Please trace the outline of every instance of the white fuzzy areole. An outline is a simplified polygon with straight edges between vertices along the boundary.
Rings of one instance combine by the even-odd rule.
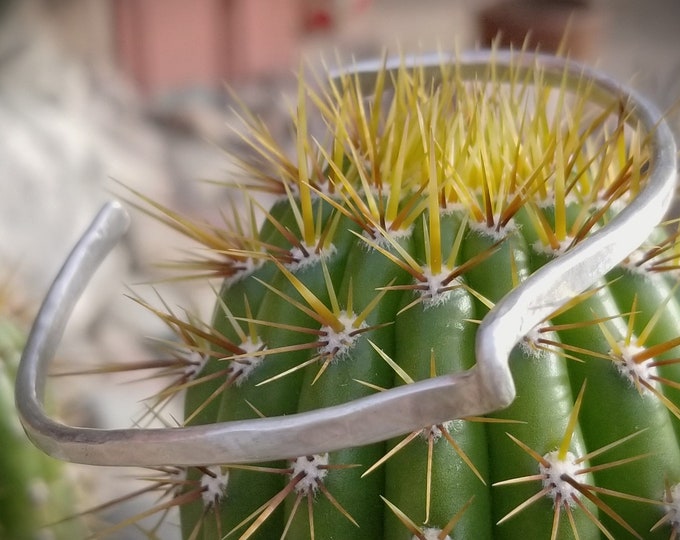
[[[251,275],[261,267],[262,267],[265,259],[249,257],[241,262],[242,267],[235,273],[231,276],[225,278],[225,286],[229,287],[238,282],[243,280]]]
[[[386,223],[386,230],[372,229],[371,233],[366,230],[362,231],[362,237],[368,240],[360,243],[368,252],[374,249],[369,242],[371,242],[384,249],[390,251],[392,251],[393,244],[403,238],[407,238],[413,234],[413,227],[412,225],[404,229],[399,228],[394,230],[390,229],[391,223]]]
[[[266,348],[263,342],[259,340],[255,342],[249,337],[238,346],[247,353],[245,356],[241,356],[238,360],[231,360],[230,365],[230,373],[237,373],[234,379],[235,386],[241,386],[262,363],[267,355],[260,354],[254,354]],[[248,353],[252,353],[252,356],[248,356]]]
[[[316,454],[308,456],[301,456],[291,462],[291,469],[290,478],[296,478],[300,473],[305,473],[295,486],[296,493],[306,496],[313,495],[317,492],[319,485],[327,475],[328,471],[327,467],[329,462],[328,452],[323,454]]]
[[[531,358],[540,359],[543,352],[540,345],[541,336],[540,331],[540,325],[535,327],[531,330],[520,340],[518,344],[522,352],[527,356]]]
[[[225,497],[229,476],[228,470],[223,473],[220,466],[213,466],[206,469],[212,474],[205,473],[201,476],[200,483],[202,490],[202,498],[203,502],[206,507],[214,505]]]
[[[474,221],[469,222],[470,229],[471,229],[479,233],[480,235],[485,236],[497,241],[503,240],[511,233],[517,230],[517,225],[511,218],[504,227],[497,229],[495,225],[491,227],[485,223],[481,223]],[[500,216],[494,216],[494,223],[497,223]]]
[[[581,497],[580,492],[567,482],[561,478],[564,474],[569,477],[575,479],[580,475],[579,470],[583,467],[579,464],[575,463],[576,457],[571,452],[567,452],[566,460],[560,460],[558,456],[558,451],[553,451],[543,456],[549,465],[538,464],[540,473],[543,477],[542,481],[543,487],[548,489],[547,496],[551,498],[555,504],[567,504],[573,508],[575,505],[575,500]]]
[[[321,250],[317,251],[317,246],[304,245],[301,247],[293,247],[289,252],[293,260],[294,261],[285,265],[288,270],[293,273],[315,266],[323,260],[328,260],[334,255],[337,250],[335,246],[332,244]]]
[[[452,291],[460,282],[457,277],[445,285],[443,283],[449,276],[453,270],[445,266],[442,271],[437,274],[433,274],[430,268],[428,267],[423,269],[422,275],[426,278],[426,282],[417,281],[415,284],[421,287],[424,285],[428,288],[423,289],[419,288],[415,290],[421,296],[424,309],[438,306],[448,301],[451,295]]]
[[[366,328],[367,324],[363,321],[358,328],[353,327],[356,320],[356,314],[343,311],[338,316],[339,321],[343,324],[343,329],[339,331],[334,330],[332,327],[325,325],[320,328],[324,335],[325,344],[319,347],[318,351],[322,357],[332,356],[334,360],[340,360],[346,357],[355,345],[360,335],[355,333],[358,329]]]
[[[637,387],[642,396],[650,392],[649,388],[638,383],[642,381],[654,388],[657,384],[653,377],[658,376],[658,371],[656,367],[650,364],[654,362],[654,358],[648,359],[638,363],[634,360],[635,355],[645,350],[645,348],[636,344],[635,339],[631,339],[629,346],[622,342],[619,343],[620,355],[617,355],[619,359],[616,363],[616,367],[620,374],[630,382],[632,386]]]
[[[191,351],[188,356],[187,359],[188,364],[184,370],[184,375],[186,379],[193,380],[200,374],[204,368],[207,362],[208,356],[206,355],[202,355],[196,351]]]
[[[442,530],[437,528],[433,528],[427,527],[422,530],[422,538],[425,540],[451,540],[451,536],[447,535],[443,538],[440,537]],[[412,538],[412,540],[420,540],[415,534]]]
[[[649,262],[640,264],[646,256],[648,254],[642,249],[637,249],[622,261],[619,266],[631,274],[636,275],[645,276],[649,274]]]
[[[452,432],[454,425],[454,421],[448,421],[444,423],[437,425],[432,425],[421,430],[420,436],[425,440],[429,440],[430,438],[436,443],[443,435],[442,428],[446,430],[449,434]]]
[[[537,253],[553,257],[553,258],[557,257],[566,252],[571,248],[573,244],[574,238],[568,235],[564,240],[560,242],[558,248],[553,248],[553,247],[544,245],[540,241],[536,241],[532,246],[533,250]]]

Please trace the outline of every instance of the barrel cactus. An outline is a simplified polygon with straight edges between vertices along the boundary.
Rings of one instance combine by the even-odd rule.
[[[474,78],[463,77],[455,61],[428,70],[405,66],[380,69],[369,84],[356,74],[339,75],[318,91],[303,83],[292,119],[296,156],[292,159],[255,116],[243,115],[250,128],[244,138],[258,159],[244,164],[244,176],[230,183],[247,201],[221,226],[194,222],[144,197],[137,205],[205,246],[184,268],[222,281],[211,322],[138,300],[176,332],[175,359],[161,366],[176,377],[155,401],[159,411],[170,397],[184,396],[185,426],[292,414],[344,403],[438,375],[463,371],[475,365],[475,338],[479,323],[496,303],[554,257],[563,255],[610,221],[645,185],[653,156],[648,134],[633,120],[626,102],[602,106],[588,77],[576,82],[547,76],[538,61],[527,71],[527,56],[517,55],[521,62],[500,71],[493,62]],[[515,347],[510,363],[518,395],[508,408],[480,417],[453,418],[388,441],[326,453],[294,455],[283,461],[249,464],[211,463],[189,468],[169,463],[150,478],[166,499],[144,515],[179,505],[184,538],[449,539],[518,538],[680,538],[680,304],[675,225],[666,222],[643,246],[592,288],[559,306]],[[253,194],[263,191],[278,197],[266,211]],[[318,131],[309,118],[322,119]]]

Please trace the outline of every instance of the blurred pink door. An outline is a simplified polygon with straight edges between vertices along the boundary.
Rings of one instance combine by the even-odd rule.
[[[206,85],[214,86],[226,81],[288,70],[295,64],[299,31],[299,0],[114,0],[115,6],[116,48],[120,67],[146,95],[157,95],[179,87]]]

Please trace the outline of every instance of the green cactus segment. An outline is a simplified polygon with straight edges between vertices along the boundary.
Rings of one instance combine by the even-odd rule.
[[[621,441],[619,446],[593,460],[593,464],[614,463],[618,460],[634,460],[624,466],[604,469],[595,473],[597,482],[613,490],[652,500],[657,500],[667,478],[680,478],[680,457],[678,444],[668,409],[657,397],[637,385],[618,368],[623,357],[613,353],[607,340],[603,340],[603,332],[611,333],[619,343],[625,339],[627,327],[621,325],[620,313],[605,288],[590,298],[580,303],[557,319],[558,324],[583,324],[589,320],[600,319],[605,322],[569,331],[568,343],[584,351],[574,353],[584,361],[569,364],[573,381],[587,381],[588,388],[583,407],[590,413],[582,418],[582,426],[590,449],[594,450]],[[658,518],[654,508],[647,512],[640,511],[639,505],[621,498],[610,501],[611,507],[638,531],[648,531]],[[629,436],[635,437],[623,442]]]
[[[211,358],[187,389],[186,412],[191,424],[290,414],[333,405],[441,374],[464,371],[474,365],[475,328],[490,308],[534,271],[602,226],[616,207],[634,197],[646,176],[645,134],[627,125],[617,110],[590,105],[590,86],[546,88],[540,68],[527,77],[511,69],[508,84],[497,81],[494,69],[474,83],[461,80],[455,69],[443,68],[436,85],[419,70],[398,70],[391,99],[383,99],[386,72],[378,75],[374,95],[366,95],[352,76],[333,83],[329,92],[310,96],[330,133],[323,145],[306,133],[307,103],[301,98],[295,120],[299,166],[293,167],[257,125],[250,141],[273,171],[256,173],[254,183],[260,187],[287,194],[266,217],[260,237],[220,254],[257,269],[225,282],[214,314]],[[640,278],[616,271],[611,282],[578,297],[531,332],[512,354],[511,365],[518,397],[509,408],[484,418],[453,419],[384,443],[316,455],[289,456],[287,461],[246,466],[211,464],[214,482],[181,513],[186,537],[355,539],[540,538],[674,538],[680,533],[677,486],[680,481],[680,448],[677,435],[679,310],[675,287],[667,277]],[[199,468],[189,474],[195,484],[207,471]],[[651,358],[657,359],[648,370],[638,367]]]
[[[336,333],[327,328],[334,341],[323,346],[323,353],[326,357],[306,368],[303,387],[297,409],[304,411],[346,402],[375,392],[375,388],[362,385],[360,381],[370,382],[374,386],[389,388],[392,384],[393,372],[377,351],[394,354],[395,325],[379,326],[395,314],[397,296],[377,289],[386,285],[399,286],[406,282],[408,274],[404,271],[396,272],[393,264],[380,253],[360,244],[350,251],[345,272],[341,280],[337,301],[343,327]],[[384,443],[335,452],[330,455],[331,465],[345,465],[337,469],[324,480],[324,487],[342,506],[347,513],[340,512],[325,494],[318,496],[314,511],[314,519],[319,524],[350,537],[357,532],[356,522],[367,523],[361,532],[368,536],[381,537],[383,523],[371,517],[382,512],[383,505],[379,497],[383,489],[384,480],[382,470],[362,479],[363,468],[358,465],[378,461],[385,453]],[[307,509],[296,514],[291,531],[292,537],[304,537],[303,530],[308,534]],[[400,248],[407,249],[412,243],[411,234],[399,239]],[[361,482],[362,490],[358,493],[354,487]],[[374,291],[373,295],[364,292]]]
[[[677,282],[673,283],[662,274],[627,265],[609,273],[610,287],[621,313],[629,313],[628,317],[637,345],[657,344],[658,348],[655,355],[645,361],[645,365],[655,370],[656,387],[667,400],[666,405],[673,414],[673,422],[677,434],[680,438],[680,387],[676,384],[680,379],[680,342],[677,322],[680,318],[680,304],[677,297]]]
[[[66,539],[81,537],[83,533],[81,525],[75,520],[60,522],[65,516],[73,515],[75,507],[74,486],[66,474],[62,464],[46,456],[32,445],[26,436],[19,422],[14,403],[14,379],[25,336],[8,320],[0,320],[0,538],[16,540],[37,540],[45,538]]]
[[[480,421],[455,420],[440,425],[425,426],[422,430],[392,442],[390,452],[394,452],[385,463],[386,484],[384,497],[416,522],[443,529],[452,517],[472,498],[476,501],[463,514],[451,538],[462,538],[473,531],[477,538],[491,538],[490,499],[485,485],[488,465],[484,426]],[[435,293],[419,291],[414,294],[423,297],[422,301],[397,316],[396,325],[397,336],[395,362],[399,368],[395,378],[395,384],[406,384],[437,375],[469,369],[474,362],[473,348],[475,331],[473,302],[470,294],[461,287],[450,291]],[[408,532],[393,513],[388,512],[385,538],[409,538]],[[414,293],[408,292],[403,300],[406,307],[413,302]],[[456,497],[442,497],[442,493],[457,493]]]
[[[501,492],[494,509],[495,522],[508,523],[495,531],[495,538],[513,538],[518,530],[526,531],[528,537],[549,538],[555,525],[545,517],[552,515],[553,499],[548,495],[523,512],[515,511],[537,494],[536,483],[518,482],[514,479],[536,475],[537,458],[525,450],[529,448],[542,457],[564,446],[573,456],[585,456],[585,447],[578,424],[570,428],[569,422],[574,406],[574,397],[567,369],[567,360],[558,353],[541,347],[539,339],[560,343],[554,332],[535,333],[527,337],[513,353],[510,364],[517,389],[517,397],[510,407],[492,416],[508,423],[489,423],[487,427],[491,467],[491,481]],[[530,274],[529,262],[531,255],[526,243],[513,226],[507,233],[507,240],[495,254],[468,273],[468,281],[477,292],[495,302]],[[477,229],[468,238],[466,249],[471,254],[490,248],[496,240]],[[579,535],[586,537],[597,536],[597,526],[582,512],[573,516]],[[559,527],[560,538],[571,538],[573,532],[564,520]],[[488,280],[495,268],[508,268],[501,279]],[[584,474],[579,477],[580,482],[592,482],[590,475]],[[589,511],[598,513],[590,504]]]

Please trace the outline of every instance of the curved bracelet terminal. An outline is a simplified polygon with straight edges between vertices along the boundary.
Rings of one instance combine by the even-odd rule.
[[[675,188],[676,150],[672,135],[658,111],[625,87],[598,72],[548,56],[479,51],[454,57],[430,56],[387,62],[387,70],[404,66],[426,70],[436,78],[442,62],[455,62],[462,75],[472,78],[484,72],[493,60],[497,76],[507,72],[511,62],[525,71],[540,65],[548,80],[560,85],[566,77],[573,86],[587,79],[595,85],[594,99],[604,106],[618,103],[650,134],[650,177],[641,193],[608,224],[568,252],[536,272],[495,306],[482,322],[477,332],[475,367],[463,373],[450,374],[399,387],[341,405],[288,416],[167,429],[127,429],[105,430],[74,427],[58,423],[45,414],[42,400],[48,363],[54,354],[70,312],[94,270],[126,230],[128,219],[126,212],[116,201],[105,206],[72,252],[50,290],[33,326],[19,369],[16,394],[20,419],[33,442],[47,453],[64,460],[97,465],[140,466],[226,464],[272,460],[368,444],[459,417],[485,414],[510,405],[516,394],[507,359],[516,343],[557,307],[584,290],[643,243],[668,208]],[[383,63],[361,63],[351,69],[361,83],[371,84]]]

